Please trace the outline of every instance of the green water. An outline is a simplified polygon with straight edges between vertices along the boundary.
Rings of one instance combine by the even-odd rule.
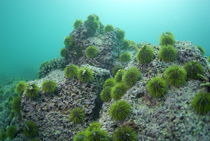
[[[64,36],[68,35],[73,29],[72,25],[76,19],[80,19],[85,20],[88,15],[94,13],[98,15],[102,23],[107,24],[111,24],[126,31],[126,38],[138,42],[149,42],[157,45],[159,41],[159,37],[162,32],[169,31],[173,32],[177,40],[185,40],[192,41],[195,45],[200,45],[204,47],[208,55],[210,55],[210,0],[0,0],[0,69],[0,81],[5,83],[8,79],[17,78],[31,79],[36,76],[39,66],[42,62],[59,56],[60,49],[63,47],[63,42]]]

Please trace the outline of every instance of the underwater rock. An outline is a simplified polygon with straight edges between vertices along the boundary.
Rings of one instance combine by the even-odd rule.
[[[172,59],[166,56],[169,49],[165,50],[164,54],[166,58],[164,62],[161,58],[160,53],[162,46],[154,46],[147,43],[143,43],[138,45],[134,42],[130,41],[124,39],[125,32],[113,27],[109,30],[104,30],[104,26],[99,22],[99,18],[95,15],[91,15],[84,23],[80,22],[78,26],[65,38],[64,42],[65,48],[62,49],[61,56],[64,58],[58,58],[42,64],[39,73],[40,79],[27,82],[31,91],[35,93],[37,97],[33,99],[27,96],[27,90],[21,96],[21,119],[13,118],[12,124],[17,123],[17,127],[23,127],[25,121],[31,120],[37,124],[39,128],[39,139],[46,141],[72,141],[74,135],[79,132],[85,130],[91,122],[97,121],[101,124],[103,129],[109,132],[110,137],[116,130],[125,125],[133,128],[138,135],[138,141],[144,140],[148,141],[161,140],[172,140],[195,141],[199,140],[206,141],[210,140],[209,128],[210,118],[209,112],[207,115],[200,115],[195,112],[191,104],[193,98],[199,91],[206,91],[200,85],[210,78],[209,69],[209,63],[197,47],[190,42],[173,40],[172,48],[176,51]],[[166,69],[173,65],[180,66],[183,73],[182,81],[187,82],[177,87],[172,86],[167,83],[166,87],[164,83],[164,94],[160,97],[151,97],[151,95],[146,87],[148,81],[155,77],[169,81],[164,73]],[[190,61],[195,61],[202,65],[204,72],[197,75],[198,80],[185,79],[186,74],[183,66]],[[51,80],[56,83],[56,89],[50,94],[43,93],[42,88],[42,83]],[[100,98],[100,94],[104,86],[108,89],[108,99],[103,104]],[[125,52],[129,53],[129,57],[128,61],[121,62],[120,56]],[[138,53],[145,45],[150,47],[151,51],[144,51],[139,57]],[[21,132],[14,140],[26,140]],[[159,87],[156,91],[162,90],[161,86],[154,82],[152,89]],[[103,85],[105,80],[110,78],[112,84]],[[116,82],[116,77],[109,72],[112,70],[119,75]],[[149,61],[141,64],[140,60],[144,62],[145,55]],[[67,67],[64,75],[63,69],[69,65],[75,67]],[[119,99],[124,101],[113,105]],[[73,77],[69,77],[66,73],[73,74]],[[178,76],[175,69],[174,78]],[[119,86],[124,87],[118,89],[114,86]],[[110,104],[114,110],[110,111]],[[110,98],[116,95],[115,100]],[[122,68],[120,75],[117,73]],[[87,52],[87,48],[92,49]]]
[[[139,135],[139,140],[178,140],[206,140],[206,141],[210,139],[209,133],[209,127],[208,123],[210,122],[210,116],[200,116],[195,113],[192,109],[191,105],[191,100],[200,89],[200,82],[192,80],[188,82],[188,84],[178,90],[175,88],[170,89],[163,99],[158,100],[154,100],[150,97],[148,95],[145,88],[146,80],[142,80],[142,81],[138,83],[132,88],[127,92],[123,99],[128,101],[132,105],[133,109],[132,115],[125,121],[130,120],[134,121],[137,126],[139,127],[138,131]],[[108,104],[104,104],[101,113],[101,117],[99,120],[102,124],[104,129],[112,133],[116,126],[121,126],[122,122],[116,122],[109,117],[107,112],[108,106],[109,108],[110,103],[106,103]],[[140,99],[138,96],[139,93],[143,93]]]
[[[118,33],[118,29],[116,29],[110,32],[104,32],[103,26],[100,22],[100,25],[98,29],[96,29],[96,33],[92,36],[88,36],[87,34],[88,30],[87,25],[84,24],[74,30],[67,38],[70,38],[68,43],[69,43],[67,47],[64,48],[68,51],[67,56],[65,58],[68,63],[79,65],[82,64],[89,64],[93,66],[94,66],[111,70],[111,68],[120,62],[119,58],[118,60],[120,54],[126,51],[126,49],[124,46],[129,46],[129,44],[127,41],[120,39],[117,38]],[[85,49],[89,47],[89,46],[93,46],[97,48],[98,52],[97,56],[93,58],[88,58],[85,54]],[[130,49],[131,51],[135,51],[135,49],[131,48]],[[126,41],[126,45],[125,44]]]
[[[136,61],[135,60],[131,62],[127,65],[127,68],[134,66],[137,66],[142,73],[143,77],[147,77],[149,81],[149,79],[156,76],[158,74],[162,74],[165,70],[165,69],[174,64],[183,66],[186,63],[190,61],[196,61],[200,63],[204,68],[206,76],[207,77],[209,76],[208,69],[208,63],[204,56],[202,56],[200,52],[197,48],[198,47],[194,46],[191,42],[183,42],[179,41],[175,43],[175,48],[177,48],[178,54],[178,55],[177,59],[173,62],[165,62],[160,60],[158,56],[158,53],[160,49],[160,46],[153,46],[155,57],[149,64],[143,65],[140,64]]]
[[[65,68],[65,67],[67,64],[68,63],[65,59],[61,58],[55,58],[57,59],[53,59],[49,61],[47,61],[41,64],[40,69],[38,75],[39,78],[43,78],[44,77],[49,73],[52,71],[56,70],[57,69],[61,69]]]
[[[106,33],[108,34],[103,34],[99,36],[93,37],[91,37],[83,39],[83,41],[77,42],[77,40],[74,41],[79,44],[76,46],[82,46],[84,49],[92,45],[98,48],[99,50],[99,54],[94,58],[87,58],[85,55],[80,58],[78,58],[80,59],[75,61],[72,63],[79,64],[88,64],[103,68],[110,69],[112,66],[113,68],[113,63],[116,59],[114,57],[112,53],[112,49],[117,46],[119,46],[119,42],[116,38],[116,37],[115,33]],[[77,32],[73,32],[72,35],[75,38],[73,39],[77,39],[78,34]]]
[[[203,66],[207,67],[208,65],[207,60],[203,56],[197,46],[193,45],[192,42],[176,42],[175,46],[178,50],[178,57],[177,57],[179,62],[181,63],[185,63],[190,61],[195,60],[202,64]]]
[[[104,80],[108,77],[110,77],[110,72],[107,70],[88,65],[82,65],[93,70],[96,78],[92,83],[83,83],[78,80],[74,79],[65,79],[63,71],[57,70],[53,71],[45,77],[41,79],[29,82],[30,83],[35,83],[40,88],[43,81],[48,80],[52,80],[57,83],[59,89],[57,94],[48,96],[41,93],[40,97],[36,100],[32,100],[28,99],[25,95],[23,95],[22,102],[22,111],[23,121],[30,120],[36,122],[39,127],[40,133],[40,138],[45,141],[60,140],[71,140],[74,134],[83,129],[92,121],[96,118],[98,111],[96,105],[95,104],[101,89]],[[85,111],[85,116],[86,114],[85,121],[81,124],[75,124],[69,120],[69,114],[71,110],[76,107],[82,107]]]
[[[201,140],[205,141],[210,140],[209,127],[210,117],[208,113],[206,116],[200,116],[192,109],[191,102],[196,93],[203,90],[200,85],[203,81],[195,80],[189,80],[186,84],[179,88],[169,86],[169,90],[163,98],[157,99],[152,98],[148,93],[146,89],[146,85],[149,80],[154,77],[162,74],[166,68],[172,65],[182,65],[187,62],[193,60],[197,61],[203,65],[205,72],[205,76],[209,76],[208,69],[208,65],[205,59],[195,47],[189,42],[178,42],[174,45],[177,48],[179,57],[175,62],[166,63],[161,61],[157,56],[159,46],[154,47],[155,58],[152,62],[147,65],[140,65],[134,61],[129,64],[127,68],[135,66],[141,70],[142,74],[142,79],[136,83],[133,87],[129,89],[122,99],[127,101],[131,104],[133,113],[124,121],[119,121],[117,122],[110,118],[108,109],[114,100],[108,103],[103,104],[102,111],[101,109],[99,121],[108,132],[112,134],[116,127],[119,127],[127,121],[134,121],[138,128],[137,133],[138,131],[139,136],[138,141],[145,140],[151,141],[156,140],[193,140],[191,141]]]

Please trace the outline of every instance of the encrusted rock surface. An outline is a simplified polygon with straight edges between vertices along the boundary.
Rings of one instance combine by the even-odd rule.
[[[197,47],[190,42],[182,42],[178,41],[177,43],[176,41],[175,48],[176,48],[178,52],[178,56],[176,61],[167,63],[163,61],[160,60],[158,56],[158,51],[160,50],[160,46],[154,46],[154,52],[155,56],[154,60],[150,63],[146,65],[139,65],[139,63],[135,60],[129,64],[128,65],[127,67],[135,66],[139,68],[143,75],[143,76],[148,78],[149,79],[157,75],[158,74],[162,74],[166,68],[172,65],[178,65],[182,66],[186,63],[190,61],[197,61],[203,65],[201,66],[203,66],[207,76],[209,76],[208,69],[208,63],[204,56],[202,56],[200,51],[199,51]]]
[[[88,64],[103,68],[110,69],[113,67],[114,62],[118,61],[117,60],[112,51],[113,49],[118,47],[122,44],[116,37],[116,33],[114,32],[105,33],[97,36],[85,38],[79,37],[83,35],[80,33],[84,31],[77,30],[77,31],[72,33],[73,38],[74,36],[75,41],[77,44],[77,46],[81,46],[84,48],[83,53],[84,54],[80,59],[73,62],[73,63],[78,64]],[[89,47],[87,46],[95,46],[99,49],[99,53],[96,58],[87,58],[85,55],[85,48]],[[81,27],[81,28],[85,30],[85,29]]]
[[[209,115],[205,116],[201,116],[194,112],[191,106],[191,100],[199,90],[200,81],[189,81],[185,86],[178,89],[176,88],[171,88],[165,96],[164,98],[157,100],[151,98],[146,91],[145,87],[147,80],[142,80],[139,82],[126,93],[122,99],[127,100],[131,104],[133,112],[132,112],[131,116],[127,118],[124,122],[129,121],[133,121],[138,127],[139,141],[144,140],[152,141],[159,140],[172,140],[174,141],[179,140],[183,140],[198,141],[196,140],[209,141],[210,137],[209,133],[210,127],[209,123],[210,119]],[[101,117],[99,121],[103,124],[103,128],[111,132],[117,127],[124,123],[122,122],[116,122],[112,120],[109,116],[108,111],[110,103],[103,105],[103,109],[101,113]]]
[[[84,129],[92,120],[96,118],[98,110],[96,106],[98,106],[96,100],[98,100],[98,95],[101,89],[101,84],[102,86],[104,80],[108,77],[110,77],[109,71],[100,68],[92,67],[89,64],[84,66],[91,68],[95,73],[95,78],[94,82],[88,83],[83,83],[78,80],[69,80],[64,77],[63,71],[57,70],[50,73],[49,75],[42,79],[29,82],[30,83],[36,83],[40,87],[44,80],[52,80],[58,83],[58,94],[54,95],[46,95],[42,94],[38,100],[31,100],[27,98],[23,95],[22,101],[21,106],[22,104],[22,115],[24,121],[28,120],[32,120],[38,124],[40,132],[40,138],[45,141],[55,141],[53,140],[62,141],[70,141],[75,133],[79,131]],[[76,107],[82,107],[85,111],[86,115],[85,122],[81,124],[75,124],[69,121],[69,112]],[[100,75],[100,83],[96,80]]]
[[[136,66],[141,70],[142,74],[142,79],[135,84],[131,89],[129,89],[122,99],[126,100],[131,104],[133,112],[125,121],[117,122],[112,120],[108,114],[108,110],[110,106],[114,101],[104,104],[101,111],[101,117],[99,120],[102,124],[104,129],[112,133],[115,128],[121,126],[124,122],[131,121],[135,123],[138,127],[139,141],[156,141],[171,140],[175,141],[179,140],[184,141],[198,141],[196,140],[209,141],[210,139],[210,115],[201,116],[194,112],[191,105],[191,102],[196,93],[200,91],[201,89],[200,85],[201,81],[197,81],[193,80],[187,82],[187,84],[179,88],[170,87],[168,92],[163,98],[159,99],[155,99],[150,97],[145,87],[148,80],[153,77],[162,74],[165,69],[169,66],[176,64],[177,65],[182,65],[188,61],[196,60],[201,63],[204,67],[206,72],[205,76],[209,76],[207,61],[205,59],[200,53],[200,51],[196,48],[189,42],[179,42],[175,44],[178,50],[178,54],[180,59],[172,63],[166,63],[159,60],[157,56],[157,52],[159,49],[159,47],[155,47],[155,51],[156,57],[150,64],[146,65],[139,65],[135,61],[130,63],[127,67]]]
[[[209,66],[206,64],[208,64],[206,59],[202,55],[200,51],[197,47],[198,46],[193,45],[192,42],[177,42],[175,46],[178,50],[178,57],[177,57],[179,62],[181,63],[185,63],[189,61],[195,60],[199,62],[206,67]]]
[[[51,72],[57,69],[62,69],[68,64],[67,60],[66,60],[63,58],[56,58],[54,59],[53,59],[49,61],[47,61],[42,64],[41,64],[39,72],[39,78],[42,78],[49,74]]]

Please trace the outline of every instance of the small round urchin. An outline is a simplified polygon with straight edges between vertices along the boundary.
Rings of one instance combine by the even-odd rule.
[[[94,74],[92,70],[88,68],[80,68],[80,69],[78,73],[78,79],[82,82],[89,82],[93,80],[94,78]]]
[[[111,101],[111,95],[112,87],[107,87],[103,88],[103,89],[100,94],[100,98],[103,102],[107,102]]]
[[[107,131],[103,130],[99,128],[95,128],[90,131],[88,129],[86,132],[86,137],[87,141],[110,141],[110,138]]]
[[[131,41],[128,40],[124,40],[122,41],[122,45],[121,49],[124,50],[129,50],[129,48],[132,49],[129,47],[133,46],[131,45]]]
[[[74,24],[74,29],[76,29],[80,27],[83,23],[81,20],[76,20]]]
[[[37,97],[39,93],[39,89],[37,85],[35,84],[28,84],[27,88],[26,86],[25,95],[29,98],[33,99],[37,98]]]
[[[166,69],[164,73],[164,76],[169,84],[173,86],[178,87],[183,86],[186,82],[187,73],[186,72],[184,68],[180,66],[174,65],[175,66],[171,66]]]
[[[119,70],[124,68],[120,65],[117,65],[113,67],[111,71],[112,73],[112,75],[116,75],[116,74],[118,71]]]
[[[82,108],[78,107],[73,109],[70,111],[70,113],[69,117],[70,121],[72,121],[74,123],[79,124],[77,123],[82,123],[84,120],[85,116],[85,112]]]
[[[38,134],[38,127],[36,123],[32,121],[28,120],[30,121],[26,121],[24,125],[23,132],[26,137],[32,138],[37,136]]]
[[[5,130],[4,129],[0,129],[0,140],[4,141],[5,139],[6,141],[7,135],[7,134]]]
[[[105,28],[105,32],[110,32],[114,31],[114,27],[111,25],[106,25]]]
[[[23,93],[25,90],[27,86],[26,82],[25,81],[21,81],[17,83],[16,86],[16,90],[15,88],[16,92],[16,93],[20,94],[24,94]]]
[[[86,139],[86,132],[84,131],[80,131],[82,132],[78,132],[75,136],[74,134],[73,141],[85,141]]]
[[[130,61],[131,59],[131,54],[129,52],[125,52],[120,55],[120,60],[122,63],[126,63]]]
[[[21,108],[21,96],[18,96],[14,98],[11,105],[13,112],[18,113],[16,114],[20,114]]]
[[[160,38],[160,45],[174,45],[175,43],[174,35],[170,32],[166,32],[162,34]]]
[[[111,93],[111,97],[115,100],[119,100],[126,92],[128,88],[126,84],[122,82],[121,83],[117,83],[112,89]]]
[[[153,47],[150,45],[145,45],[142,47],[141,48],[137,55],[137,60],[138,60],[140,64],[149,64],[154,58],[154,54]]]
[[[11,125],[13,126],[8,126],[7,131],[7,137],[10,139],[14,139],[17,134],[17,130],[16,126],[15,126]]]
[[[51,80],[47,80],[43,82],[42,85],[42,92],[46,94],[50,94],[55,92],[57,89],[57,83]]]
[[[132,110],[131,105],[127,102],[123,100],[119,100],[121,101],[117,101],[112,104],[109,110],[109,115],[113,118],[111,119],[118,120],[124,120],[131,114]]]
[[[93,14],[91,16],[90,14],[85,22],[85,25],[87,29],[87,35],[89,36],[93,36],[96,32],[97,30],[100,26],[99,17]]]
[[[204,92],[200,92],[196,94],[192,101],[192,106],[195,111],[199,114],[208,114],[206,113],[210,112],[210,93]]]
[[[140,81],[141,75],[141,73],[138,68],[134,67],[129,68],[123,75],[123,79],[122,77],[123,82],[125,82],[125,83],[128,87],[132,87],[139,79]]]
[[[210,64],[210,56],[208,56],[208,59],[207,59]]]
[[[98,15],[92,14],[88,16],[87,19],[89,21],[95,21],[93,20],[99,21],[99,17],[97,16]]]
[[[62,48],[60,52],[60,54],[62,57],[67,58],[68,56],[68,52],[66,48]]]
[[[94,46],[90,46],[88,47],[87,47],[85,51],[86,57],[90,58],[94,58],[99,54],[99,50]]]
[[[202,75],[204,74],[204,70],[201,64],[195,61],[193,61],[186,63],[184,66],[184,67],[187,73],[187,77],[190,79],[199,79],[199,74]]]
[[[89,128],[88,126],[87,130],[91,131],[95,129],[100,129],[101,128],[101,124],[98,122],[92,122],[91,124],[90,122]]]
[[[164,61],[167,62],[171,62],[176,60],[177,56],[177,52],[176,48],[171,45],[166,45],[168,46],[161,46],[161,48],[159,52],[159,58]]]
[[[121,82],[122,80],[123,74],[124,76],[125,70],[124,69],[120,69],[120,71],[119,69],[115,75],[115,77],[114,77],[116,82]]]
[[[201,55],[205,55],[205,51],[203,47],[199,46],[197,46],[197,47],[201,53]]]
[[[68,78],[72,79],[73,78],[77,78],[78,76],[79,67],[73,64],[71,64],[71,65],[66,67],[64,70],[65,77]]]
[[[155,77],[150,80],[148,82],[146,86],[147,91],[148,91],[151,96],[157,98],[161,97],[166,94],[167,90],[167,84],[165,80],[163,78],[159,77]]]
[[[116,36],[119,40],[123,40],[125,36],[125,32],[123,30],[119,29],[117,29],[116,32]]]
[[[115,79],[113,78],[107,78],[109,79],[105,79],[107,80],[105,81],[103,86],[104,88],[107,87],[113,87],[115,84]]]
[[[113,141],[137,141],[138,139],[137,133],[134,129],[129,126],[124,126],[117,128],[114,132],[112,137]]]
[[[72,36],[67,36],[66,38],[65,36],[64,43],[66,48],[68,48],[72,46],[74,46],[74,40]]]

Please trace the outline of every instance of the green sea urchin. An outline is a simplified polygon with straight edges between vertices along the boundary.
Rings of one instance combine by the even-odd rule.
[[[94,74],[92,70],[88,68],[80,68],[80,69],[78,73],[78,79],[82,82],[89,82],[93,80],[94,78]]]
[[[176,87],[179,87],[185,84],[186,83],[187,73],[184,68],[180,66],[174,65],[175,66],[171,66],[166,69],[164,73],[164,76],[169,84]]]
[[[21,81],[17,83],[16,86],[16,90],[15,88],[16,92],[16,93],[21,94],[19,95],[23,94],[23,93],[25,90],[27,86],[27,83],[25,81]]]
[[[164,61],[167,62],[171,62],[176,60],[177,56],[177,52],[176,48],[171,45],[166,45],[168,46],[161,46],[161,48],[159,52],[159,58]]]
[[[199,79],[199,74],[202,75],[204,74],[204,70],[201,64],[195,61],[193,61],[186,63],[184,66],[184,67],[187,73],[187,78],[192,79]]]
[[[85,116],[85,112],[82,108],[78,107],[73,109],[70,111],[70,113],[69,117],[70,121],[72,121],[74,123],[79,124],[77,123],[82,123],[84,120]]]
[[[160,77],[155,77],[150,80],[148,82],[146,86],[147,91],[148,91],[151,96],[157,98],[162,96],[166,94],[167,90],[167,84],[165,80]]]
[[[78,77],[79,67],[73,64],[71,64],[71,65],[66,67],[64,70],[65,77],[68,78],[72,79],[73,78],[77,78]]]
[[[207,114],[210,110],[210,93],[204,92],[200,92],[196,94],[192,101],[192,106],[195,111],[199,114]]]
[[[138,139],[137,132],[132,128],[128,126],[124,126],[117,128],[114,132],[112,137],[113,141],[137,141]]]
[[[99,54],[99,50],[94,46],[90,46],[88,47],[87,47],[85,51],[86,57],[90,58],[94,58]]]
[[[57,89],[57,83],[51,80],[47,80],[43,82],[42,85],[42,89],[43,93],[48,94],[54,93]]]
[[[160,38],[160,45],[167,45],[165,46],[170,45],[174,45],[175,43],[174,35],[170,32],[166,32],[162,34]]]
[[[141,47],[141,49],[140,49],[138,54],[137,55],[137,60],[138,60],[140,64],[147,64],[151,62],[154,58],[154,54],[153,47],[150,45],[143,45],[145,46]]]
[[[114,100],[119,100],[126,92],[128,88],[126,84],[122,82],[121,83],[117,83],[112,89],[111,96]]]
[[[109,115],[113,118],[111,119],[118,120],[124,120],[131,114],[132,110],[131,105],[127,102],[123,100],[119,100],[121,101],[117,101],[112,104],[109,110]]]
[[[138,68],[134,67],[129,68],[125,73],[124,72],[122,79],[124,83],[125,81],[125,83],[128,87],[132,87],[140,78],[141,80],[141,73]]]

